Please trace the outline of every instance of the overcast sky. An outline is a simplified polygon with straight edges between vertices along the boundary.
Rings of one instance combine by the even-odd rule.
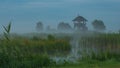
[[[7,25],[9,21],[12,21],[12,32],[21,33],[30,32],[34,32],[36,31],[35,28],[37,22],[40,21],[45,25],[45,27],[49,25],[52,27],[50,28],[56,28],[58,23],[62,21],[69,23],[73,28],[73,24],[72,20],[78,15],[85,17],[88,20],[87,25],[89,29],[93,29],[92,28],[91,22],[96,19],[104,20],[103,21],[106,26],[108,31],[112,30],[113,31],[118,31],[120,28],[120,0],[0,0],[0,32],[1,34],[3,30],[2,25]]]

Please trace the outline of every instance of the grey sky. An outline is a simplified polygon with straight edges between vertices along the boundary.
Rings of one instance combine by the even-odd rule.
[[[45,26],[49,25],[54,28],[56,28],[58,23],[62,21],[68,22],[72,26],[73,26],[72,19],[78,15],[78,14],[84,17],[88,20],[87,25],[90,28],[88,29],[92,29],[91,22],[96,19],[100,19],[104,21],[105,25],[107,26],[107,30],[119,31],[117,30],[120,29],[119,24],[120,26],[120,7],[119,9],[120,4],[120,0],[18,0],[0,0],[0,32],[1,34],[3,30],[1,25],[8,25],[6,24],[10,21],[12,21],[12,32],[18,32],[16,33],[22,32],[20,33],[29,32],[35,32],[35,26],[38,21],[42,21]]]

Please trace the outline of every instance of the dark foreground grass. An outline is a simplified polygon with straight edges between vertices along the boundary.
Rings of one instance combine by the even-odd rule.
[[[115,60],[110,60],[104,61],[100,62],[102,61],[96,61],[93,60],[89,61],[80,61],[79,63],[75,64],[69,64],[58,66],[56,67],[59,68],[120,68],[120,62]],[[56,68],[55,66],[54,68]]]

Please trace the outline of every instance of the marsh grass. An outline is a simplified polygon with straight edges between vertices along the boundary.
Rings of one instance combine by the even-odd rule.
[[[52,35],[48,35],[47,38],[41,38],[34,36],[32,38],[22,37],[17,37],[11,38],[9,42],[6,43],[6,41],[7,39],[0,40],[0,68],[74,68],[72,67],[81,68],[79,67],[84,68],[104,68],[108,67],[109,68],[108,64],[110,61],[111,65],[113,64],[111,63],[115,64],[119,64],[116,66],[119,66],[120,60],[120,35],[118,34],[97,34],[99,35],[91,36],[83,36],[81,39],[79,44],[82,45],[84,52],[82,52],[83,56],[82,59],[78,60],[79,63],[75,64],[76,63],[70,63],[66,61],[62,62],[64,63],[60,65],[59,64],[55,64],[57,63],[51,59],[50,60],[50,56],[66,56],[70,54],[71,50],[70,42],[69,44],[71,38],[66,37],[62,38],[57,38]],[[104,67],[105,65],[107,67]],[[113,68],[112,66],[110,67]],[[103,64],[104,66],[102,66]]]
[[[50,59],[50,56],[57,56],[57,54],[62,55],[66,55],[70,53],[70,46],[69,41],[68,41],[64,39],[50,39],[51,37],[47,39],[39,39],[33,38],[35,39],[30,38],[26,38],[22,37],[23,38],[13,38],[8,42],[6,44],[6,40],[9,41],[6,39],[2,39],[4,40],[0,41],[0,68],[50,68],[50,67],[55,65],[55,62]]]
[[[83,36],[81,39],[79,44],[83,47],[86,52],[87,50],[87,54],[86,56],[84,54],[85,57],[82,58],[85,58],[87,56],[87,58],[95,59],[98,60],[103,61],[108,60],[113,58],[117,60],[120,60],[120,34],[96,34],[98,35],[90,36]]]

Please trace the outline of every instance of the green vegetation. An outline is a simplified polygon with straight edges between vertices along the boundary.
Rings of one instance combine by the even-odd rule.
[[[120,50],[120,34],[96,34],[98,35],[90,36],[86,36],[82,37],[80,41],[80,45],[82,45],[85,50],[89,50],[89,53],[92,55],[87,55],[87,57],[94,59],[101,60],[102,61],[111,59],[115,58],[115,59],[120,61],[120,52],[119,54]]]
[[[74,24],[74,26],[77,30],[72,33],[73,32],[57,33],[48,34],[46,33],[35,33],[27,34],[27,36],[23,36],[13,35],[9,32],[11,32],[11,21],[7,26],[3,26],[4,31],[3,35],[0,35],[0,68],[120,68],[120,32],[115,34],[105,33],[99,33],[102,32],[107,28],[102,20],[94,20],[92,23],[93,26],[96,31],[97,32],[87,31],[88,29],[85,22],[87,21],[86,19],[80,16],[78,16],[72,21],[76,22]],[[72,27],[68,24],[63,22],[58,25],[58,29],[67,31],[68,30],[72,30]],[[36,25],[36,29],[41,32],[42,32],[43,28],[43,26],[42,22],[38,22]],[[51,29],[48,25],[48,30],[54,30],[52,29]],[[81,31],[81,32],[79,31],[80,29]]]
[[[88,61],[80,61],[79,63],[75,64],[69,64],[58,66],[56,67],[59,68],[119,68],[120,66],[120,62],[114,60],[110,60],[102,62],[95,60],[90,60],[92,61],[86,60]],[[56,68],[55,66],[54,68]]]
[[[15,38],[11,38],[11,41],[10,41],[6,43],[6,39],[1,40],[0,43],[0,68],[36,68],[49,67],[54,65],[54,63],[50,58],[50,56],[64,56],[68,54],[69,54],[70,50],[70,46],[69,41],[68,41],[64,39],[58,39],[52,38],[55,36],[49,35],[48,34],[48,39],[42,39],[34,37],[32,38],[21,38],[23,37]]]
[[[51,34],[43,38],[37,37],[38,36],[28,37],[21,37],[17,36],[9,38],[10,40],[10,41],[6,43],[6,40],[8,39],[2,39],[1,37],[0,44],[0,68],[119,68],[120,66],[120,34],[98,34],[91,36],[82,36],[79,44],[83,47],[83,51],[82,55],[83,55],[82,59],[81,59],[77,61],[79,63],[73,63],[65,61],[64,60],[63,64],[55,64],[57,63],[50,58],[50,57],[57,56],[67,56],[71,52],[70,39],[72,39],[71,37],[65,36],[61,37],[60,35],[54,35],[54,36]],[[88,50],[89,53],[87,53],[87,48]]]
[[[4,34],[5,39],[8,41],[10,41],[10,36],[11,26],[11,22],[8,24],[9,25],[5,27],[4,25],[3,27],[5,31]]]

